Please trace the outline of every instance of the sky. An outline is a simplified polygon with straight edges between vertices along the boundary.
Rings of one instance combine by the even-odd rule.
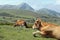
[[[29,5],[35,9],[39,9],[47,6],[48,5],[60,5],[60,0],[0,0],[0,5],[10,4],[11,5],[18,5],[24,2],[25,3],[29,4]]]

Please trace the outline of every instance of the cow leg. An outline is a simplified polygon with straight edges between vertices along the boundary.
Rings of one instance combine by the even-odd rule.
[[[44,38],[46,35],[47,34],[43,31],[35,31],[37,32],[33,32],[33,36],[36,37],[37,37],[36,34],[39,34],[43,36]]]
[[[42,35],[45,35],[45,32],[44,31],[40,31],[41,36]]]
[[[40,33],[40,31],[35,31],[37,32],[33,32],[33,36],[36,37],[38,36],[35,35]]]

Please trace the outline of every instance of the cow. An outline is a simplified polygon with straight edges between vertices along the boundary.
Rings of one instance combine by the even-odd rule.
[[[19,26],[26,26],[24,27],[28,28],[26,21],[22,19],[18,20],[17,20],[14,25],[14,27]]]
[[[58,25],[45,22],[42,22],[40,18],[37,18],[37,19],[32,27],[34,29],[42,30],[42,29],[47,27],[47,26],[51,27],[55,27],[58,26]]]
[[[33,32],[34,37],[36,37],[36,34],[40,34],[45,37],[50,37],[55,38],[59,40],[60,40],[60,26],[53,24],[45,22],[42,22],[40,18],[38,18],[35,22],[33,26],[32,27],[33,29],[37,29],[37,31],[35,32]]]

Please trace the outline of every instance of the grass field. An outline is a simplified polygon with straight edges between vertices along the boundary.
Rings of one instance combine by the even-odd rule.
[[[36,37],[33,37],[32,33],[35,31],[31,28],[27,28],[29,29],[22,27],[18,27],[14,28],[13,26],[7,25],[0,25],[0,40],[55,40],[57,39],[49,38],[44,38],[40,36]]]
[[[32,33],[36,30],[34,30],[31,28],[37,17],[41,18],[42,20],[42,21],[51,23],[55,24],[60,25],[60,17],[53,16],[51,15],[47,15],[50,14],[50,13],[50,11],[48,11],[44,10],[47,12],[43,12],[43,9],[41,13],[40,11],[38,12],[34,11],[30,11],[21,9],[0,9],[0,40],[55,40],[57,39],[49,38],[44,38],[40,36],[42,35],[36,35],[39,37],[33,37],[33,34]],[[30,28],[27,29],[27,28],[18,27],[14,28],[14,27],[10,25],[13,25],[16,21],[17,20],[21,20],[19,19],[24,19],[27,23]],[[51,12],[52,13],[56,13],[55,12]],[[40,12],[40,13],[39,14],[39,12]]]

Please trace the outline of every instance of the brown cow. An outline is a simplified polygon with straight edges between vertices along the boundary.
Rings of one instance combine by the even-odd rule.
[[[42,29],[43,32],[44,30],[45,35],[55,38],[59,39],[60,40],[60,26],[52,27],[47,26],[47,27]],[[43,34],[42,33],[42,35],[43,35]]]
[[[32,27],[33,29],[38,28],[36,29],[43,30],[41,29],[46,27],[48,26],[51,27],[59,26],[57,25],[45,22],[42,22],[40,18],[37,18],[37,19]],[[39,27],[40,27],[40,28],[39,29]]]
[[[33,26],[33,29],[38,29],[38,31],[34,32],[33,33],[34,36],[38,33],[46,37],[51,37],[56,38],[60,40],[60,27],[57,25],[45,22],[42,22],[41,19],[38,18],[35,22]]]
[[[28,28],[26,21],[25,21],[21,19],[19,20],[17,20],[14,25],[14,27],[19,26],[26,26],[24,27]]]

